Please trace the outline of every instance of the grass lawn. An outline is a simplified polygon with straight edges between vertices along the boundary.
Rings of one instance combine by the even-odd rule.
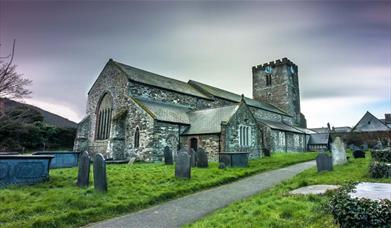
[[[22,187],[12,186],[0,190],[0,227],[74,227],[113,217],[136,210],[194,192],[233,181],[242,177],[314,159],[317,153],[291,153],[289,154],[275,154],[271,157],[250,161],[248,168],[234,168],[222,170],[218,169],[216,163],[211,163],[208,169],[196,168],[192,169],[192,178],[188,180],[179,180],[174,177],[174,166],[167,166],[160,164],[107,165],[108,185],[108,194],[96,193],[92,187],[82,189],[76,187],[77,168],[50,170],[50,182],[35,185]]]
[[[386,182],[391,183],[391,178],[385,179],[372,179],[368,177],[368,169],[370,160],[368,152],[366,159],[357,159],[351,158],[349,163],[341,166],[335,166],[334,171],[330,172],[317,173],[316,167],[305,171],[292,179],[284,182],[264,192],[245,200],[234,203],[223,209],[219,210],[207,217],[193,224],[188,225],[188,227],[296,227],[338,227],[334,224],[332,215],[325,212],[322,207],[328,200],[331,195],[330,192],[324,196],[317,196],[313,195],[307,196],[292,196],[287,193],[297,188],[309,185],[320,184],[337,184],[341,185],[350,182],[362,181],[375,182]]]

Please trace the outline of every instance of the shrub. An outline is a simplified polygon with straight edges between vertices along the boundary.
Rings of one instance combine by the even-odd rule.
[[[389,163],[381,162],[377,162],[375,161],[371,163],[369,171],[372,178],[387,178],[391,177],[391,164]]]
[[[388,227],[391,222],[391,200],[382,200],[378,201],[360,198],[351,198],[348,192],[352,192],[355,187],[355,184],[350,184],[340,188],[332,197],[329,203],[329,209],[335,220],[342,228],[359,227]]]
[[[391,163],[391,148],[386,148],[388,149],[380,150],[373,150],[371,151],[372,159],[379,162],[384,162]]]

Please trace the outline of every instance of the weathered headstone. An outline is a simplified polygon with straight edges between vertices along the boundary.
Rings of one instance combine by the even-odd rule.
[[[191,157],[186,151],[182,150],[180,151],[179,151],[177,156],[176,159],[175,170],[175,174],[176,178],[181,178],[190,179],[191,175]]]
[[[197,167],[203,168],[207,168],[208,166],[208,159],[207,152],[201,148],[200,147],[197,151]]]
[[[347,162],[346,153],[344,148],[344,144],[340,137],[336,137],[331,145],[333,162],[333,165],[337,165],[344,164]]]
[[[106,162],[102,154],[98,153],[95,157],[93,165],[94,169],[93,168],[94,178],[94,186],[95,190],[102,192],[106,192],[107,190],[107,185],[106,166]]]
[[[90,157],[87,151],[84,151],[80,157],[78,169],[78,173],[77,186],[82,187],[88,187],[89,185],[90,164]]]
[[[191,161],[191,165],[192,167],[196,167],[197,161],[198,157],[197,159],[197,155],[195,151],[193,150],[195,149],[191,149],[190,151]]]
[[[172,165],[173,163],[173,157],[172,152],[169,146],[166,146],[164,149],[164,160],[166,165]]]
[[[361,150],[356,150],[354,151],[353,152],[353,157],[356,158],[365,158],[365,152]]]
[[[331,171],[333,170],[332,157],[329,156],[325,153],[321,153],[316,157],[316,161],[317,167],[318,172],[327,171]]]

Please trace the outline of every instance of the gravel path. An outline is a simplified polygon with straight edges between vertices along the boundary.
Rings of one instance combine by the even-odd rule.
[[[267,172],[262,173],[236,181],[232,183],[206,190],[160,204],[156,206],[98,223],[91,224],[87,227],[113,227],[117,228],[122,227],[148,228],[149,227],[176,227],[193,222],[216,210],[224,207],[234,202],[248,197],[263,191],[283,181],[291,178],[301,172],[316,165],[314,161],[310,161]]]

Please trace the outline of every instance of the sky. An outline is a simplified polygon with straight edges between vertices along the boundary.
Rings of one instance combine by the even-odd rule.
[[[139,68],[184,81],[191,79],[252,97],[252,77],[250,67],[286,57],[298,65],[301,100],[301,111],[306,115],[308,127],[326,126],[328,122],[333,126],[354,126],[367,111],[380,118],[391,111],[391,1],[210,1],[109,1],[0,1],[0,56],[8,56],[12,43],[16,39],[15,63],[18,71],[34,82],[30,87],[33,96],[24,101],[78,122],[85,116],[87,93],[109,58]]]

